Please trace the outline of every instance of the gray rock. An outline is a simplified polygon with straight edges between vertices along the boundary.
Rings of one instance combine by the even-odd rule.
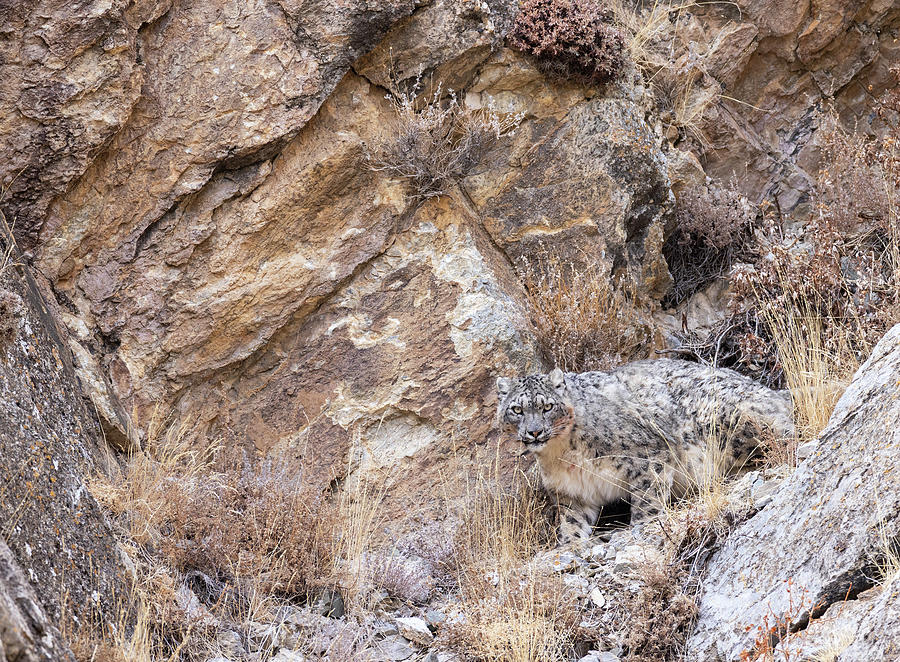
[[[785,617],[803,629],[803,613],[814,605],[812,626],[830,604],[837,604],[872,585],[872,565],[882,552],[885,540],[895,540],[900,532],[900,372],[900,324],[883,337],[839,401],[825,430],[820,435],[817,453],[811,454],[775,492],[767,507],[737,529],[710,562],[704,580],[697,623],[687,643],[687,660],[737,660],[743,651],[752,647],[757,628],[767,619]],[[851,628],[870,633],[868,637],[856,637],[852,647],[854,660],[882,660],[886,649],[900,649],[900,634],[896,610],[885,603],[885,609],[871,613]],[[812,644],[801,651],[804,656],[814,653]]]
[[[400,629],[394,623],[380,619],[376,619],[372,625],[371,629],[374,634],[379,637],[386,637],[398,634]]]
[[[610,652],[590,651],[588,654],[578,660],[578,662],[619,662],[619,657]]]
[[[613,571],[618,574],[624,574],[630,572],[641,565],[658,562],[661,555],[659,550],[649,545],[637,544],[633,544],[625,547],[616,553]]]
[[[216,643],[218,650],[228,658],[234,660],[239,660],[246,652],[240,634],[232,630],[221,630],[216,637]]]
[[[0,660],[31,662],[50,660],[62,662],[73,662],[74,658],[60,634],[39,604],[37,598],[24,573],[15,560],[11,551],[0,538]]]
[[[417,617],[410,617],[406,618],[397,618],[395,622],[401,635],[407,639],[415,643],[426,646],[434,640],[434,636],[431,631],[426,621]]]
[[[297,651],[281,648],[276,655],[271,658],[269,662],[307,662],[307,658],[299,652]]]
[[[762,482],[753,492],[753,501],[755,506],[759,509],[766,507],[773,499],[775,494],[781,485],[783,481],[779,479],[771,479]]]
[[[327,588],[319,594],[313,605],[313,610],[321,615],[336,619],[341,618],[345,612],[344,602],[340,592]]]
[[[447,616],[442,610],[430,609],[425,614],[425,619],[433,629],[443,624],[447,620]]]
[[[812,456],[816,451],[818,447],[818,439],[806,442],[797,448],[797,459],[801,462]]]
[[[273,650],[283,644],[283,635],[278,624],[272,623],[259,623],[251,621],[246,624],[248,647],[251,652],[265,652]]]
[[[398,662],[405,660],[413,655],[414,651],[406,639],[399,635],[392,635],[378,642],[374,647],[372,651],[372,662]]]

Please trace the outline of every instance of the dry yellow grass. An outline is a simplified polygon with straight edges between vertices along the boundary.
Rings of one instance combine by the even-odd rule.
[[[805,298],[795,295],[784,282],[784,297],[763,309],[763,318],[771,331],[787,386],[791,392],[798,444],[815,439],[827,423],[836,404],[860,364],[853,345],[860,336],[857,332],[861,321],[856,319],[828,320],[831,329],[830,338],[826,337],[824,320],[819,312],[821,307]]]
[[[500,474],[500,447],[489,471],[472,476],[468,485],[467,507],[454,544],[454,565],[458,578],[460,620],[449,625],[442,634],[445,643],[470,658],[486,662],[539,662],[565,658],[574,642],[580,617],[559,576],[544,576],[531,562],[536,552],[547,549],[553,538],[545,511],[546,502],[531,479],[519,470],[511,483]]]
[[[626,37],[626,47],[630,57],[653,87],[655,97],[664,121],[691,136],[703,147],[708,142],[700,126],[704,114],[708,108],[719,100],[718,87],[706,72],[702,55],[678,58],[679,50],[685,48],[678,36],[678,18],[701,3],[672,3],[656,1],[648,5],[628,3],[623,0],[614,0],[608,4],[614,15],[616,24]]]
[[[529,314],[541,345],[560,369],[576,372],[608,369],[637,358],[644,358],[653,346],[654,329],[647,311],[638,304],[634,289],[621,282],[618,288],[609,272],[609,267],[601,262],[586,260],[586,264],[578,265],[565,261],[543,248],[521,265],[521,276],[526,292]]]
[[[811,655],[810,662],[836,662],[841,653],[849,647],[854,641],[856,637],[854,630],[849,627],[845,627],[836,630],[829,635],[825,643]]]

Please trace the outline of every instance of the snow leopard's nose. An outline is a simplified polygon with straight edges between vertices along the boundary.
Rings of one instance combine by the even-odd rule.
[[[526,438],[529,440],[536,440],[543,435],[543,428],[533,428],[526,431]]]

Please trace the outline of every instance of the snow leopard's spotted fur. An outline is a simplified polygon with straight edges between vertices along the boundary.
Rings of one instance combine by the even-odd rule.
[[[631,502],[633,524],[657,513],[666,499],[697,484],[713,456],[730,469],[742,466],[756,453],[762,434],[787,437],[793,434],[792,407],[789,392],[772,390],[731,370],[711,368],[680,360],[661,359],[631,363],[610,372],[564,373],[558,369],[547,375],[533,375],[515,379],[501,378],[497,381],[500,423],[515,430],[526,451],[536,454],[545,488],[559,499],[564,508],[561,519],[560,542],[588,537],[602,506],[622,498]]]

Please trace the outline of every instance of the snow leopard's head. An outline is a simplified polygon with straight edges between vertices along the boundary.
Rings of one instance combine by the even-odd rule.
[[[525,445],[524,451],[536,453],[544,449],[550,439],[570,431],[573,420],[573,413],[563,372],[557,369],[546,375],[532,375],[516,379],[502,378],[497,379],[497,387],[499,400],[498,417],[501,426],[516,429],[518,439]]]

